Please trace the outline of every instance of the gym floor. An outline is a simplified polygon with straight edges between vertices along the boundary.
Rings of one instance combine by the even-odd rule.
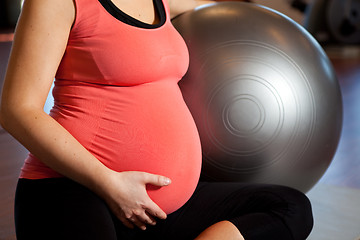
[[[360,102],[360,53],[358,48],[350,50],[346,48],[338,48],[336,49],[328,49],[328,54],[332,61],[338,76],[343,98],[344,117],[342,134],[338,148],[334,158],[326,173],[308,194],[313,206],[315,222],[314,229],[308,240],[360,240],[360,146],[360,110],[359,106]],[[350,51],[351,55],[347,56],[346,51]],[[339,55],[339,51],[345,53]]]
[[[329,49],[328,53],[332,61],[338,76],[343,96],[344,108],[344,119],[343,130],[338,150],[328,170],[315,187],[307,193],[313,205],[314,210],[315,224],[313,231],[308,240],[360,240],[360,131],[360,109],[358,106],[360,102],[360,56],[359,49],[336,48],[334,49]],[[13,208],[14,192],[18,175],[23,161],[28,152],[0,127],[0,236],[0,240],[14,240]],[[2,85],[8,58],[11,46],[12,34],[4,32],[0,34],[0,87]]]

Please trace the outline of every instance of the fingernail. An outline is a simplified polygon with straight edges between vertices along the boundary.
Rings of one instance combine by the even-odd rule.
[[[164,181],[165,185],[169,185],[171,182],[172,181],[168,178],[164,178],[166,179]]]

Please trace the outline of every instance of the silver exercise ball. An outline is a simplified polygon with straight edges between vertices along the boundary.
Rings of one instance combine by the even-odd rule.
[[[314,38],[299,25],[287,17],[266,7],[249,3],[231,2],[224,2],[207,5],[185,13],[172,20],[173,24],[183,37],[188,45],[190,57],[190,64],[188,72],[180,83],[184,98],[194,118],[199,131],[203,150],[203,164],[202,177],[208,180],[279,184],[293,187],[306,192],[319,180],[330,164],[337,147],[342,127],[342,101],[339,85],[329,59]]]

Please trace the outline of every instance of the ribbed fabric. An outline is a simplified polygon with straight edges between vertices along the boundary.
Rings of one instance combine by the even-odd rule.
[[[149,196],[167,213],[173,212],[181,206],[190,198],[197,184],[201,167],[201,146],[195,123],[184,101],[177,83],[186,72],[188,65],[188,52],[184,41],[171,24],[168,5],[165,0],[163,2],[166,14],[166,22],[160,26],[152,29],[135,27],[118,20],[107,11],[98,0],[75,0],[76,8],[76,19],[70,34],[67,48],[56,74],[55,86],[53,92],[55,103],[50,115],[65,128],[104,165],[116,171],[143,171],[166,176],[172,179],[172,185],[158,189],[148,185]],[[26,161],[21,173],[21,178],[36,179],[62,176],[46,166],[34,156],[30,154]]]

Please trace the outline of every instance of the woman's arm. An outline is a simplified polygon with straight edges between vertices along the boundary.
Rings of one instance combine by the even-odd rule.
[[[63,174],[72,178],[88,186],[92,185],[93,174],[100,176],[104,175],[105,170],[65,129],[43,111],[44,104],[59,64],[65,50],[68,37],[75,15],[73,3],[68,0],[47,1],[35,0],[26,0],[19,20],[9,61],[2,94],[1,117],[1,123],[3,127],[27,148],[31,152],[49,166]],[[85,162],[84,159],[90,159]]]
[[[18,23],[4,84],[1,103],[0,122],[2,126],[31,152],[44,163],[58,172],[86,186],[104,198],[117,216],[129,227],[134,226],[126,219],[133,218],[135,225],[143,227],[145,222],[152,223],[151,219],[146,215],[145,210],[158,217],[165,218],[166,214],[147,196],[145,188],[146,182],[162,186],[166,185],[164,177],[137,172],[117,173],[107,168],[89,152],[68,132],[57,122],[44,112],[43,108],[54,77],[67,45],[69,35],[75,16],[75,7],[72,0],[53,0],[49,1],[37,0],[26,0]],[[136,192],[132,189],[141,189]]]

